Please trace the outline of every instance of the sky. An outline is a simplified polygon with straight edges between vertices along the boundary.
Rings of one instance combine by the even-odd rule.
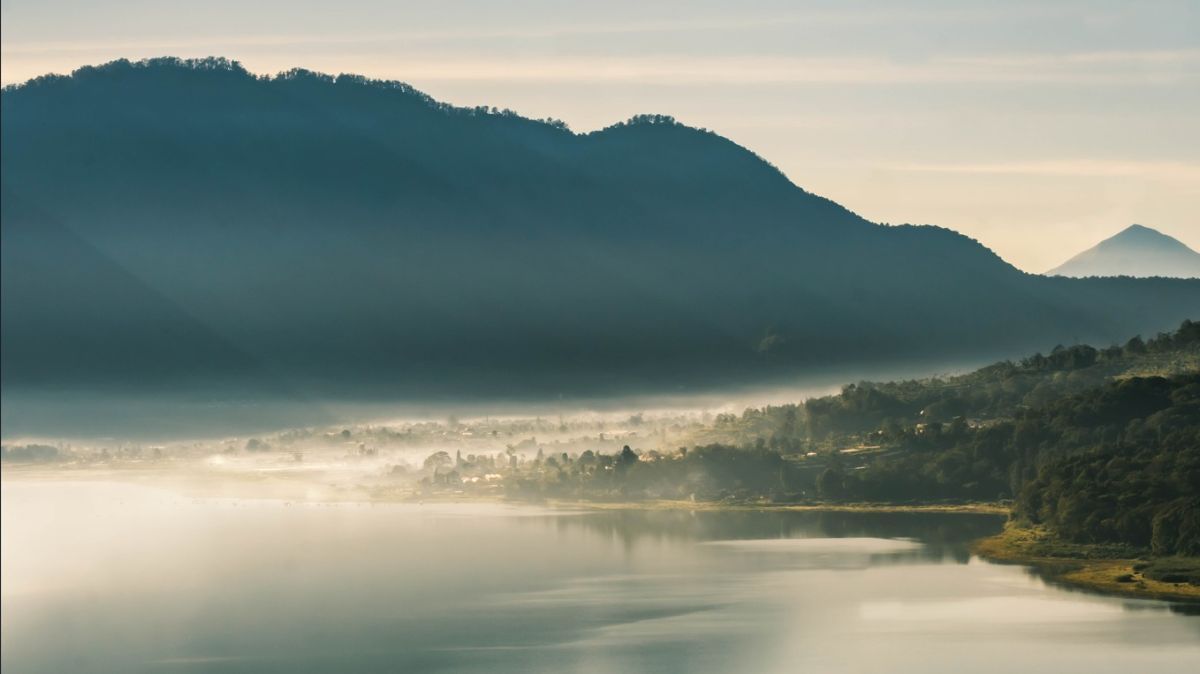
[[[1115,1],[900,2],[895,0],[688,2],[609,0],[602,2],[472,1],[292,0],[165,2],[151,0],[1,0],[0,5],[0,79],[6,84],[120,58],[226,56],[261,74],[297,67],[404,81],[450,104],[506,107],[530,117],[564,119],[576,132],[597,129],[640,113],[670,114],[682,122],[716,131],[760,154],[805,189],[830,198],[875,222],[941,225],[966,233],[1025,271],[1042,272],[1133,223],[1147,224],[1200,250],[1200,1]]]

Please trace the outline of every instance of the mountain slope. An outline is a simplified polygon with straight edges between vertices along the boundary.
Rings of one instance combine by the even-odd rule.
[[[2,365],[6,394],[30,387],[111,384],[103,368],[64,366],[63,349],[104,354],[105,366],[134,389],[202,379],[236,392],[266,371],[291,390],[354,398],[577,395],[684,390],[794,376],[817,369],[963,357],[992,358],[1079,339],[1107,342],[1169,327],[1200,314],[1200,281],[1048,278],[1023,274],[971,239],[938,227],[881,227],[791,184],[777,169],[725,138],[651,115],[586,135],[505,112],[447,107],[404,85],[294,71],[271,78],[255,77],[231,62],[159,60],[115,63],[7,88],[2,95],[3,189],[31,208],[4,209],[2,233],[6,265],[32,264],[54,285],[20,284],[4,297]],[[133,299],[108,294],[87,301],[88,313],[74,310],[111,264],[194,321],[197,344],[177,350],[145,327],[156,314],[122,311]],[[64,230],[105,263],[47,256]],[[92,315],[120,317],[121,334],[89,331]],[[72,334],[87,350],[35,336],[49,330]],[[35,307],[60,302],[65,310],[50,323]]]
[[[1076,277],[1108,276],[1200,278],[1200,255],[1178,240],[1150,228],[1135,224],[1079,254],[1045,274]]]

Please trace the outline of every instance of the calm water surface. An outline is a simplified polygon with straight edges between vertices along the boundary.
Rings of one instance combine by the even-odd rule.
[[[559,512],[533,508],[475,505],[336,505],[194,498],[147,487],[107,483],[23,481],[3,482],[2,668],[5,674],[28,672],[826,672],[1004,672],[1200,672],[1200,620],[1159,602],[1122,600],[1049,587],[1021,567],[987,564],[965,552],[968,541],[999,529],[1000,519],[973,515],[805,513]]]

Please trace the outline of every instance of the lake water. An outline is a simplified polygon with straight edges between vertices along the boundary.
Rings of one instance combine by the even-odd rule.
[[[197,498],[148,487],[112,483],[6,480],[3,484],[2,668],[4,672],[555,672],[779,672],[1061,673],[1200,672],[1200,619],[1158,602],[1115,599],[1048,586],[1022,567],[988,564],[966,553],[968,541],[999,529],[999,518],[974,515],[709,512],[566,512],[492,505],[397,505],[329,504]]]

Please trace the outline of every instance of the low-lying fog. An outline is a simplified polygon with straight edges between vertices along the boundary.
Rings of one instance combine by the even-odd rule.
[[[576,405],[404,407],[379,405],[340,410],[282,429],[192,435],[139,432],[110,437],[10,435],[3,440],[1,658],[4,671],[41,672],[553,672],[891,671],[927,674],[1051,669],[1066,672],[1191,672],[1200,667],[1200,619],[1162,603],[1086,595],[1046,584],[1020,566],[992,565],[970,554],[970,542],[1001,530],[1002,514],[705,510],[675,488],[672,504],[581,506],[568,491],[546,491],[567,475],[633,476],[644,469],[719,470],[727,482],[687,478],[694,500],[742,499],[721,454],[686,448],[733,444],[762,450],[757,406],[795,402],[839,389],[832,383],[805,390],[758,391],[743,397],[631,400],[583,409]],[[852,458],[871,448],[823,444],[820,451],[794,451],[788,459],[811,476],[833,452]],[[145,405],[126,414],[149,420],[157,408]],[[771,454],[735,449],[736,457]]]
[[[7,475],[51,475],[58,472],[124,475],[147,481],[162,481],[196,492],[322,500],[401,499],[418,497],[428,489],[431,477],[451,473],[477,496],[498,490],[501,473],[531,461],[566,455],[574,459],[586,452],[615,456],[627,445],[642,453],[670,451],[705,440],[718,411],[595,412],[553,416],[516,416],[411,420],[301,428],[249,435],[159,442],[106,439],[64,440],[21,438],[3,442],[3,466]]]

